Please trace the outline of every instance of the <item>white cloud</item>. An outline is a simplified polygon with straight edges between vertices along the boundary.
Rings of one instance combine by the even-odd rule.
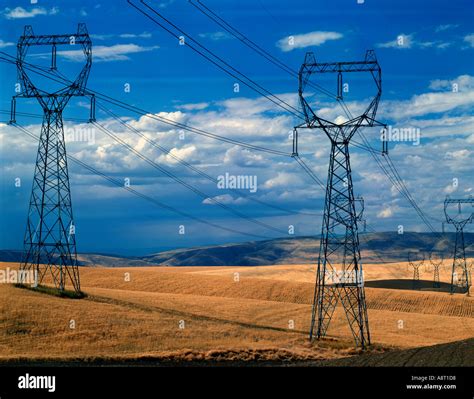
[[[430,92],[414,95],[410,99],[406,100],[385,101],[381,103],[379,117],[388,118],[395,120],[438,113],[443,113],[457,109],[474,106],[474,77],[469,75],[461,75],[456,78],[451,80],[435,80],[431,81],[429,87],[437,92]],[[458,92],[453,92],[453,83],[457,83]],[[464,121],[470,121],[469,117]]]
[[[411,48],[413,44],[413,34],[405,35],[407,34],[401,33],[394,39],[390,41],[376,44],[377,47],[382,48],[388,48],[407,49]]]
[[[438,49],[445,49],[451,46],[453,44],[449,42],[443,42],[441,43],[437,43],[436,46]]]
[[[442,217],[442,202],[448,186],[452,186],[453,175],[459,179],[459,192],[463,193],[473,189],[471,181],[474,152],[471,147],[474,140],[474,118],[469,111],[474,103],[470,93],[474,90],[474,77],[462,75],[456,78],[432,81],[428,91],[402,100],[381,102],[380,119],[394,118],[396,125],[421,127],[422,137],[432,138],[415,147],[409,143],[393,143],[390,148],[391,158],[416,201],[431,216]],[[235,174],[257,173],[251,168],[258,168],[259,190],[255,195],[258,199],[297,210],[305,209],[319,211],[324,201],[324,191],[310,181],[298,164],[289,157],[283,157],[247,150],[187,132],[184,141],[179,140],[178,129],[145,117],[134,119],[125,117],[126,121],[177,156],[186,160],[211,176],[217,176],[229,171]],[[293,119],[274,110],[272,105],[265,106],[266,99],[234,98],[214,104],[212,109],[207,108],[155,114],[224,136],[283,151],[291,152],[291,142],[288,138],[288,133],[294,123]],[[355,193],[364,196],[366,203],[366,217],[376,223],[376,229],[390,229],[402,222],[407,228],[423,230],[422,223],[416,218],[416,214],[377,166],[368,153],[353,148],[351,155]],[[138,188],[164,199],[188,196],[188,191],[155,170],[105,135],[98,133],[94,144],[67,142],[68,153],[77,155],[81,160],[105,173],[132,177],[132,184],[141,185],[144,180],[154,186],[143,185]],[[248,204],[231,191],[217,190],[216,186],[193,172],[177,164],[175,160],[137,137],[112,119],[100,122],[148,157],[159,162],[212,197],[228,204],[242,205],[243,210]],[[10,127],[0,125],[1,148],[17,148],[14,154],[5,153],[2,163],[2,172],[18,175],[19,162],[28,173],[32,173],[36,143]],[[324,135],[305,132],[300,135],[300,150],[305,161],[320,178],[325,182],[329,152],[329,141]],[[71,178],[75,185],[90,186],[90,177],[74,164]],[[108,190],[98,179],[94,191],[104,187],[109,196],[122,195],[122,190]],[[453,81],[460,83],[460,93],[451,93],[450,87]],[[201,204],[202,200],[189,195],[189,205]],[[338,114],[327,104],[321,103],[333,118]],[[366,131],[368,139],[377,137],[379,131]],[[36,125],[29,130],[39,133],[40,126]],[[262,215],[268,216],[262,207]],[[28,145],[20,145],[25,140]]]
[[[440,25],[435,28],[435,32],[440,32],[445,31],[449,29],[454,29],[460,26],[458,25],[460,24],[443,24],[441,25]]]
[[[21,7],[17,7],[12,9],[10,8],[5,8],[3,12],[4,16],[8,19],[18,19],[31,18],[35,17],[39,15],[56,15],[60,10],[56,7],[51,8],[49,11],[42,7],[35,7],[28,10]]]
[[[376,44],[376,47],[383,48],[407,49],[418,48],[423,49],[432,48],[445,49],[452,45],[451,43],[442,41],[420,41],[416,40],[414,34],[407,34],[401,33],[394,39],[389,41]]]
[[[186,114],[180,111],[174,112],[162,112],[154,114],[149,114],[142,116],[137,120],[133,120],[129,121],[130,125],[137,129],[147,131],[156,131],[164,128],[167,129],[166,125],[158,120],[150,118],[149,116],[152,115],[159,117],[165,118],[174,122],[182,123],[186,123]]]
[[[279,172],[276,177],[271,178],[267,180],[264,184],[264,188],[271,189],[280,187],[290,188],[293,184],[297,183],[301,183],[299,176],[291,173],[283,172]]]
[[[163,154],[159,156],[158,161],[162,163],[171,164],[178,164],[177,158],[188,161],[192,159],[196,152],[196,148],[193,144],[189,146],[180,148],[172,148],[168,154]]]
[[[455,93],[451,92],[433,93],[427,93],[413,96],[409,101],[394,101],[386,102],[383,107],[384,111],[384,115],[393,119],[398,119],[425,115],[433,113],[440,113],[452,110],[462,106],[467,106],[474,103],[474,90],[467,93]]]
[[[204,199],[201,203],[208,205],[216,205],[216,201],[217,201],[226,205],[237,205],[246,203],[247,201],[246,199],[241,197],[235,198],[233,197],[229,194],[222,194],[224,195],[220,195],[209,198]]]
[[[298,48],[304,48],[312,46],[319,46],[327,41],[332,40],[337,40],[342,38],[343,36],[341,33],[328,31],[316,31],[308,33],[293,35],[280,39],[276,44],[282,51],[287,52],[291,51]]]
[[[206,102],[202,102],[200,103],[194,103],[181,105],[177,106],[178,109],[182,109],[186,111],[193,111],[206,109],[210,104]]]
[[[112,34],[90,34],[90,37],[95,40],[106,40],[114,38],[130,39],[131,38],[142,38],[147,39],[152,37],[151,33],[144,31],[146,32],[138,33],[132,33]]]
[[[120,38],[151,38],[152,36],[152,34],[148,32],[143,32],[139,34],[131,33],[124,33],[119,35]]]
[[[390,207],[386,207],[378,212],[377,215],[378,218],[382,218],[383,219],[392,217],[394,213],[392,208]]]
[[[464,160],[468,158],[469,158],[472,153],[472,152],[466,149],[460,149],[462,150],[452,151],[448,151],[445,156],[446,159],[459,160]]]
[[[101,61],[105,62],[116,61],[125,61],[131,59],[127,56],[131,54],[151,51],[160,47],[158,46],[144,47],[134,44],[118,44],[110,46],[94,46],[93,57],[94,61]],[[77,62],[83,62],[84,58],[83,50],[64,50],[62,51],[58,51],[58,55],[62,56],[70,61]]]
[[[454,83],[455,83],[460,91],[464,91],[470,89],[474,89],[474,77],[469,75],[461,75],[454,79],[436,79],[431,81],[428,88],[435,90],[448,90],[452,91]]]
[[[446,186],[443,191],[447,194],[451,194],[457,191],[457,186],[451,183]]]
[[[467,44],[471,47],[474,47],[474,33],[472,34],[466,35],[463,40],[465,41],[463,42],[469,43]]]
[[[89,35],[91,39],[96,40],[106,40],[114,37],[114,35],[110,34],[96,34],[92,33]]]
[[[16,43],[10,42],[6,42],[1,39],[0,40],[0,48],[6,48],[4,47],[14,46],[15,44]]]
[[[234,146],[226,151],[224,158],[224,164],[236,165],[237,166],[244,167],[259,166],[268,165],[268,164],[262,154],[251,151],[240,147]]]
[[[209,39],[215,41],[226,40],[231,38],[231,34],[230,36],[228,33],[220,31],[218,31],[216,32],[200,33],[199,36],[200,37],[205,39]]]

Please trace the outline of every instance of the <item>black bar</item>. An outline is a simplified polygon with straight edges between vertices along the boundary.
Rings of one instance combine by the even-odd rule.
[[[474,392],[472,380],[472,368],[424,368],[420,367],[396,368],[316,367],[288,367],[292,364],[262,364],[266,366],[285,366],[281,367],[230,367],[233,363],[210,367],[217,363],[194,363],[186,365],[169,363],[156,363],[143,361],[142,367],[126,367],[122,364],[114,367],[106,366],[99,367],[95,366],[84,367],[57,365],[59,367],[0,367],[0,395],[2,399],[26,397],[103,397],[130,397],[136,398],[147,397],[163,397],[167,391],[171,397],[184,397],[188,393],[194,396],[202,392],[224,396],[231,390],[234,396],[238,393],[254,395],[261,392],[265,397],[269,397],[272,391],[278,391],[280,397],[284,389],[295,396],[320,383],[328,397],[339,398],[346,393],[355,397],[366,396],[380,397],[387,394],[391,397],[410,398],[472,398]],[[19,388],[20,378],[28,376],[55,377],[53,393],[47,389]],[[248,366],[259,365],[255,363]]]

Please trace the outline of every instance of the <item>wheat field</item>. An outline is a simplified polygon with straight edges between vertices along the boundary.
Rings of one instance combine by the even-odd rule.
[[[122,268],[80,267],[81,285],[87,296],[82,299],[61,298],[0,283],[0,359],[76,359],[121,358],[130,359],[146,357],[190,359],[212,358],[241,359],[275,359],[300,360],[337,359],[356,354],[343,310],[337,308],[326,339],[309,343],[308,335],[314,286],[314,265],[281,265],[254,267],[136,267]],[[463,340],[474,336],[474,299],[465,295],[451,295],[428,288],[419,291],[369,286],[365,289],[373,344],[371,351],[382,352],[396,348],[414,348]],[[397,282],[410,280],[411,272],[407,264],[365,265],[366,284],[388,280]],[[449,281],[448,267],[441,267],[441,281]],[[432,270],[421,270],[421,279],[432,279]],[[18,264],[2,263],[1,268],[17,268]]]

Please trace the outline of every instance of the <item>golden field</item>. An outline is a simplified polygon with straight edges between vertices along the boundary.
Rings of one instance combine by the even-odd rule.
[[[5,361],[15,359],[135,359],[149,357],[160,359],[196,360],[203,359],[251,360],[279,360],[296,361],[344,358],[359,353],[353,347],[352,339],[342,308],[337,309],[326,339],[309,344],[308,338],[314,283],[315,267],[307,264],[251,267],[138,267],[120,268],[80,267],[81,287],[88,297],[81,299],[66,299],[15,287],[8,284],[0,284],[0,358]],[[465,295],[433,291],[427,281],[422,290],[398,289],[408,286],[412,271],[407,264],[364,265],[368,311],[373,345],[369,352],[383,353],[397,349],[408,349],[459,341],[474,337],[474,299]],[[441,270],[441,281],[449,282],[449,261]],[[432,280],[432,270],[421,268],[420,273],[421,280]],[[0,268],[16,268],[18,264],[2,263]],[[383,288],[386,281],[390,281],[389,288]]]

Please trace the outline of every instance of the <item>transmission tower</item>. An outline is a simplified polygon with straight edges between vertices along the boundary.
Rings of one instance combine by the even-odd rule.
[[[451,282],[451,294],[458,292],[469,294],[470,284],[470,278],[467,267],[465,251],[464,231],[463,230],[467,223],[472,223],[474,216],[474,212],[466,215],[462,215],[462,205],[470,204],[474,207],[474,198],[471,197],[467,199],[452,199],[448,196],[444,202],[444,210],[446,218],[446,222],[449,224],[453,224],[456,229],[455,249],[454,251],[452,271]],[[456,216],[449,216],[448,208],[453,205],[457,206],[458,211]]]
[[[425,259],[425,255],[426,254],[422,253],[418,256],[415,256],[412,252],[408,252],[408,261],[411,266],[412,266],[413,270],[413,289],[415,290],[419,290],[420,288],[420,277],[419,270],[424,263]]]
[[[357,213],[357,222],[358,222],[363,225],[362,233],[366,233],[367,229],[367,225],[366,220],[364,216],[365,206],[364,198],[362,196],[358,196],[354,199],[356,203],[360,204],[360,209]]]
[[[441,287],[440,280],[440,276],[439,272],[440,268],[443,263],[444,259],[443,253],[441,252],[437,253],[431,252],[430,255],[430,262],[433,267],[433,287],[435,288],[439,288]]]
[[[472,260],[468,265],[467,263],[467,268],[469,281],[471,284],[469,284],[468,289],[467,296],[470,296],[470,289],[472,284],[472,272],[473,266],[474,264]]]
[[[36,273],[37,284],[41,284],[46,277],[51,278],[55,287],[63,292],[68,280],[76,292],[80,292],[80,283],[76,249],[75,227],[73,217],[63,124],[63,110],[73,96],[86,96],[85,89],[92,62],[92,44],[85,25],[79,23],[77,32],[72,34],[50,35],[35,35],[31,26],[25,26],[24,31],[17,44],[17,70],[21,92],[12,98],[11,123],[16,123],[16,98],[36,98],[44,112],[37,155],[24,242],[24,255],[20,266],[22,271]],[[57,70],[57,46],[81,45],[85,59],[85,64],[75,80],[68,85],[57,90],[48,92],[36,86],[27,72],[28,68],[25,58],[29,49],[33,46],[51,46],[51,70]],[[91,101],[91,116],[94,114]]]
[[[356,211],[356,201],[354,197],[349,154],[349,142],[358,129],[362,127],[385,126],[374,120],[381,94],[381,69],[372,50],[366,52],[364,61],[350,62],[317,63],[313,53],[307,53],[299,72],[299,98],[305,117],[305,123],[295,127],[293,154],[297,157],[298,139],[298,129],[318,129],[326,134],[330,141],[331,148],[321,237],[310,333],[310,341],[315,335],[318,339],[325,336],[337,304],[341,300],[356,345],[364,348],[370,344],[370,336],[359,244],[358,227],[360,216]],[[305,88],[312,74],[332,73],[337,75],[337,101],[343,100],[343,75],[358,72],[372,75],[376,88],[376,94],[363,114],[342,123],[331,122],[318,116],[312,108],[312,104],[305,99]]]

